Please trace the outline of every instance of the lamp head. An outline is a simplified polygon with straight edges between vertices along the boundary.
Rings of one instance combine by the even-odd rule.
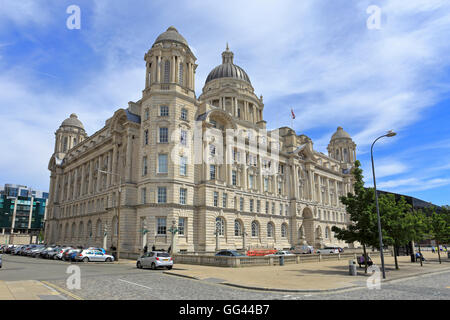
[[[394,130],[389,130],[386,135],[388,137],[392,137],[396,135],[396,132],[392,131]]]

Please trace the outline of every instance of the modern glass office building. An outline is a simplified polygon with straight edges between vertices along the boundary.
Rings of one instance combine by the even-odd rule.
[[[20,185],[5,185],[5,186],[0,195],[0,231],[3,233],[37,233],[43,229],[48,199],[48,193],[31,189]]]

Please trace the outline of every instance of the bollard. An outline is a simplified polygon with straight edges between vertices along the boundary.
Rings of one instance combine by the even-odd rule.
[[[279,266],[284,266],[284,256],[283,256],[278,257],[280,258],[279,264],[281,265]]]
[[[349,275],[355,276],[357,275],[356,262],[355,260],[349,260]]]

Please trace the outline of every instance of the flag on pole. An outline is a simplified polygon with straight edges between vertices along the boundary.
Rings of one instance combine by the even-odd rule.
[[[293,110],[291,107],[291,111],[292,119],[295,119],[295,115]]]

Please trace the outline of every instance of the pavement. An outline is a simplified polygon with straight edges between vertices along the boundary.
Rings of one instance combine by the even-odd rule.
[[[39,281],[34,280],[16,281],[0,281],[0,300],[60,300],[65,299],[59,292],[52,288],[46,285]]]
[[[164,273],[208,282],[237,287],[256,290],[294,292],[329,292],[361,287],[365,287],[369,278],[373,280],[372,274],[364,274],[364,268],[357,267],[357,276],[349,276],[348,260],[335,261],[308,262],[297,264],[286,264],[282,266],[262,266],[233,268],[178,264],[171,270],[165,271]],[[426,260],[421,267],[419,262],[411,263],[409,255],[398,257],[399,265],[399,270],[395,269],[394,257],[389,256],[385,257],[386,280],[383,280],[380,272],[380,283],[427,274],[438,273],[450,270],[450,259],[441,256],[442,264],[439,264],[437,254],[425,251],[424,256]],[[372,259],[375,265],[381,266],[380,257]]]

